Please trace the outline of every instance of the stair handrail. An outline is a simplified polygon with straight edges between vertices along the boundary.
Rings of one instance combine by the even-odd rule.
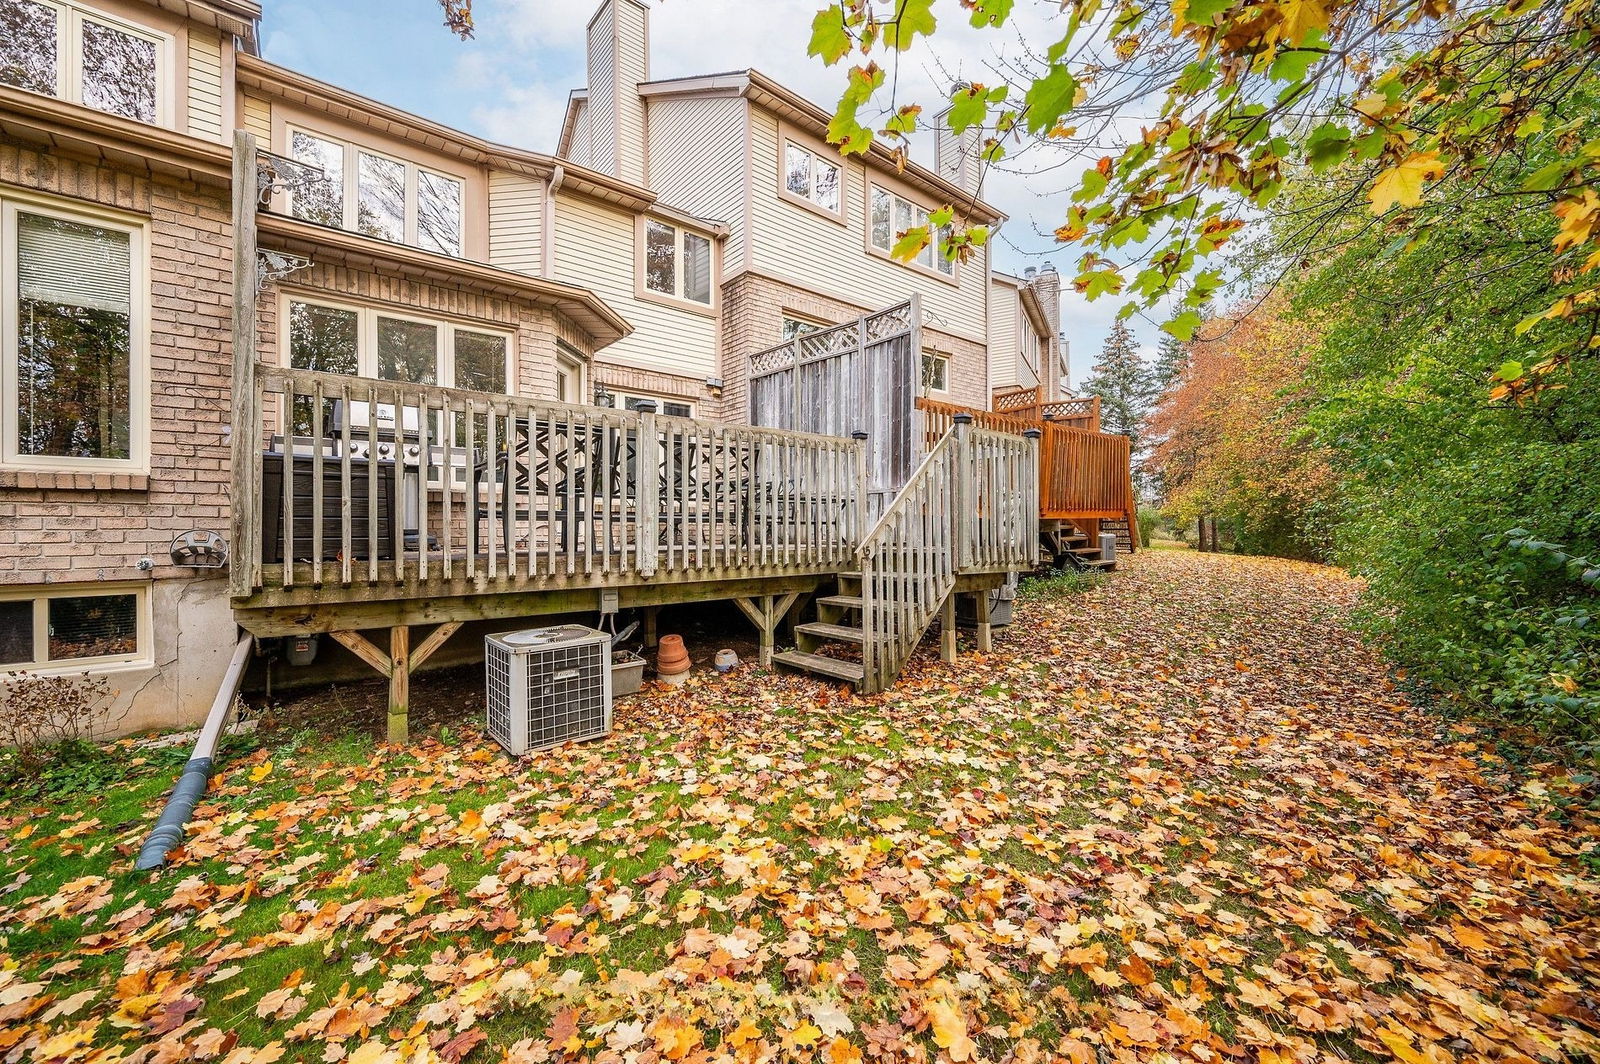
[[[896,677],[955,588],[965,524],[959,517],[961,501],[953,497],[960,475],[955,467],[962,451],[960,438],[966,424],[957,424],[932,447],[894,499],[863,538],[857,555],[861,574],[863,691],[870,694],[884,690]]]

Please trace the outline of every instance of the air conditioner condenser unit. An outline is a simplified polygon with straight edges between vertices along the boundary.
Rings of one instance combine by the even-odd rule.
[[[487,636],[485,643],[487,694],[486,731],[514,756],[609,734],[612,718],[610,635],[581,625],[564,625]]]

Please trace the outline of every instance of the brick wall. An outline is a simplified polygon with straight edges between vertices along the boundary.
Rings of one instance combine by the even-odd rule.
[[[786,314],[825,323],[842,323],[883,308],[867,308],[832,299],[748,272],[723,285],[723,379],[726,383],[719,417],[740,424],[748,418],[748,360],[751,354],[778,344],[782,338],[782,322]],[[924,322],[924,348],[950,356],[949,393],[935,396],[941,400],[988,408],[988,367],[986,346],[939,330],[934,322]]]
[[[168,545],[175,535],[198,527],[227,533],[229,480],[228,454],[231,413],[231,240],[227,192],[165,181],[43,154],[0,142],[0,183],[61,197],[63,208],[77,203],[113,207],[149,218],[150,302],[150,472],[147,478],[116,474],[49,474],[0,469],[0,584],[145,579],[135,564],[147,556],[157,562],[156,579],[194,575],[169,565]]]

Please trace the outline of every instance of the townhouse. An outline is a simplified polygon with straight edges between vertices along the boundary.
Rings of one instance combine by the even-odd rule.
[[[947,201],[985,225],[1002,217],[977,197],[969,146],[941,139],[936,167],[896,169],[883,154],[842,160],[822,142],[826,112],[755,71],[653,83],[648,76],[648,10],[636,0],[605,0],[589,26],[589,87],[574,94],[555,155],[495,144],[277,66],[259,56],[260,6],[243,0],[0,0],[0,672],[94,673],[112,683],[120,731],[193,722],[209,707],[243,626],[264,641],[325,634],[323,665],[406,661],[410,624],[438,622],[423,658],[463,625],[571,608],[593,589],[623,585],[611,605],[730,597],[727,572],[767,603],[817,588],[859,528],[822,543],[821,501],[789,497],[782,518],[727,506],[711,478],[788,444],[780,436],[716,435],[685,422],[656,439],[653,415],[747,424],[749,355],[781,341],[917,296],[925,312],[922,385],[927,395],[980,408],[1005,387],[1057,386],[1058,286],[992,274],[988,259],[893,261],[892,236]],[[642,483],[647,443],[669,479],[651,515]],[[810,477],[827,461],[854,470],[847,446],[809,444]],[[817,528],[780,557],[805,503]],[[678,598],[640,584],[657,574],[658,551]],[[385,629],[394,637],[387,657],[357,633]],[[759,564],[733,550],[739,535],[761,550]],[[530,601],[557,582],[565,598]],[[720,549],[726,573],[705,567]]]

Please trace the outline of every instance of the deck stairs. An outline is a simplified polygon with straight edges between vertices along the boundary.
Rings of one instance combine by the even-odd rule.
[[[1101,532],[1115,533],[1118,552],[1132,554],[1137,547],[1132,538],[1130,522],[1127,518],[1102,519],[1100,524]]]
[[[1067,523],[1049,533],[1049,546],[1057,568],[1067,567],[1080,571],[1101,571],[1115,568],[1115,561],[1102,559],[1100,546],[1075,524]]]
[[[775,662],[803,671],[856,684],[863,682],[866,670],[860,656],[867,637],[862,616],[865,604],[862,594],[862,574],[858,572],[839,573],[836,592],[815,599],[818,620],[795,625],[796,649],[778,653],[774,658]],[[823,653],[826,649],[836,654]]]

